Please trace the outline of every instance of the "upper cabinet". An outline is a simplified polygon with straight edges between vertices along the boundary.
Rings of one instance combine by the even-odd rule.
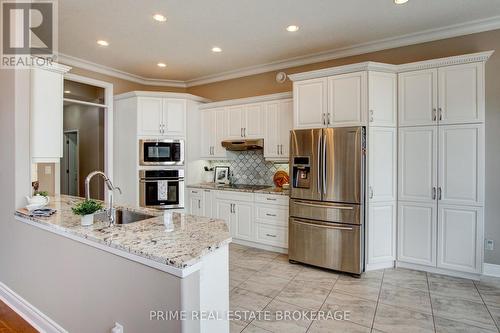
[[[226,149],[222,147],[221,142],[225,140],[260,139],[264,139],[264,157],[269,160],[284,161],[289,159],[289,133],[292,128],[292,101],[289,93],[261,96],[260,97],[212,103],[201,107],[201,158],[208,159],[218,158],[223,159],[228,157]]]
[[[440,124],[455,124],[484,122],[484,63],[472,63],[463,65],[450,66],[439,68],[438,75],[439,106],[438,107]]]
[[[186,102],[184,99],[179,99],[155,97],[138,97],[137,105],[138,113],[138,136],[185,136]]]
[[[63,75],[71,68],[64,66],[55,64],[47,68],[38,67],[30,70],[30,88],[31,93],[30,104],[30,152],[33,163],[45,162],[49,163],[54,162],[58,163],[63,155]]]
[[[367,126],[365,125],[394,127],[396,123],[396,74],[390,73],[363,70],[344,74],[330,75],[326,73],[318,74],[326,77],[307,79],[303,80],[301,76],[306,74],[300,74],[292,75],[294,96],[294,129],[307,128],[336,127],[349,126]],[[308,74],[313,76],[316,74]]]
[[[333,76],[328,78],[328,111],[326,115],[326,125],[335,127],[344,126],[357,126],[366,123],[367,91],[367,76],[366,71]]]
[[[292,100],[283,100],[279,101],[266,103],[265,120],[265,127],[266,131],[264,145],[264,157],[269,160],[288,160],[289,156],[289,143],[290,131],[292,127]]]
[[[396,74],[379,72],[368,72],[368,96],[369,122],[370,126],[393,127],[397,127],[397,78]]]
[[[453,124],[476,123],[484,121],[484,63],[468,63],[459,65],[442,67],[435,69],[412,71],[399,74],[399,126],[413,126],[443,124]]]

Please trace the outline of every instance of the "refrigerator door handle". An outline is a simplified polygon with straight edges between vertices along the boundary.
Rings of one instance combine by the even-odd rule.
[[[346,230],[351,231],[354,229],[351,227],[346,227],[334,226],[322,224],[312,223],[304,221],[297,219],[293,219],[292,223],[294,223],[307,226],[317,227],[322,228],[329,229]]]
[[[318,193],[322,194],[321,193],[321,179],[320,175],[321,171],[320,157],[321,151],[321,146],[322,142],[321,141],[322,137],[323,136],[319,135],[318,140],[317,156],[318,160],[317,167],[317,187]]]
[[[323,137],[323,179],[323,194],[327,195],[327,181],[326,176],[327,176],[326,172],[327,168],[326,149],[327,143],[327,138],[325,134]]]
[[[353,207],[347,206],[342,206],[328,205],[314,204],[297,200],[295,203],[300,205],[312,207],[323,208],[339,209],[344,210],[353,210]]]

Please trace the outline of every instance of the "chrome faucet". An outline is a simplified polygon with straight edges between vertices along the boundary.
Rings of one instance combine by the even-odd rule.
[[[93,171],[86,177],[85,182],[85,196],[86,200],[90,200],[90,182],[93,177],[97,175],[101,176],[104,180],[109,192],[107,215],[110,224],[114,224],[115,218],[113,206],[113,192],[117,189],[121,195],[123,193],[119,187],[115,187],[111,181],[106,175],[106,174],[100,171]]]

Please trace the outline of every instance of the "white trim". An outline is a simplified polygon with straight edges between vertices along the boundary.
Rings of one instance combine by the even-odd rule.
[[[65,64],[138,83],[146,85],[184,88],[232,79],[315,63],[373,52],[449,38],[493,30],[500,29],[500,15],[490,18],[466,22],[435,29],[431,29],[409,34],[354,45],[347,47],[334,49],[317,53],[267,63],[200,77],[185,81],[179,80],[168,80],[147,78],[64,54],[59,54],[58,59]]]
[[[106,75],[118,78],[137,83],[144,85],[157,86],[161,86],[185,88],[186,84],[184,81],[174,80],[156,79],[148,78],[99,64],[79,58],[65,54],[59,53],[58,56],[58,61],[68,65]]]
[[[402,64],[397,66],[398,73],[402,72],[420,70],[448,66],[470,63],[477,62],[484,62],[488,60],[495,51],[491,50],[487,51],[469,54],[441,58],[424,61]]]
[[[399,261],[396,261],[396,268],[404,268],[416,270],[423,271],[431,273],[446,275],[456,277],[474,280],[479,281],[482,274],[469,273],[452,270],[445,269],[416,264],[403,262]]]
[[[67,331],[58,324],[12,290],[0,281],[0,299],[27,322],[37,330],[46,333],[67,333]]]
[[[369,271],[378,270],[389,268],[394,268],[395,266],[395,261],[391,261],[387,262],[384,262],[372,264],[367,264],[365,270],[365,271]]]
[[[114,96],[115,101],[128,98],[135,97],[148,97],[171,98],[175,98],[191,100],[196,102],[205,103],[210,102],[211,100],[198,96],[186,93],[165,92],[145,91],[133,91],[125,93]]]
[[[292,91],[289,92],[279,93],[275,94],[263,95],[246,98],[234,99],[216,102],[208,103],[199,106],[199,109],[208,109],[228,106],[237,105],[256,103],[271,101],[285,99],[292,99]]]
[[[248,241],[239,239],[232,238],[232,243],[256,248],[279,253],[286,254],[288,253],[288,249],[269,245],[261,244],[263,243],[257,243],[252,241]]]
[[[500,265],[485,263],[483,265],[483,275],[488,276],[496,277],[500,277]]]
[[[396,73],[398,69],[398,66],[389,64],[374,62],[362,62],[346,65],[333,67],[311,71],[294,74],[287,76],[293,81],[297,81],[315,78],[326,77],[336,75],[349,73],[361,71],[374,71],[392,73]]]
[[[84,238],[72,234],[49,226],[44,225],[22,217],[15,215],[15,219],[19,221],[41,229],[64,237],[96,248],[139,263],[172,275],[183,278],[200,269],[201,265],[201,261],[182,269],[171,266],[146,258],[118,249]]]

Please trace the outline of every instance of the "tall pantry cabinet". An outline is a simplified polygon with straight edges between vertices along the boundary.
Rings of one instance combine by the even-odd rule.
[[[402,72],[398,75],[399,93],[399,159],[398,182],[398,263],[402,266],[417,267],[422,266],[474,274],[481,273],[483,257],[485,142],[484,131],[484,61]]]

